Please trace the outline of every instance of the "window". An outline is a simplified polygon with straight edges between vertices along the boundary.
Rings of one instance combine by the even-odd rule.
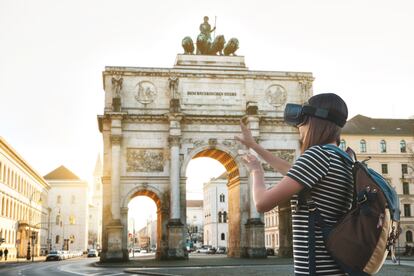
[[[75,236],[74,235],[70,235],[69,239],[71,244],[73,244],[75,241]]]
[[[404,195],[408,195],[409,193],[409,183],[407,182],[403,182],[403,193]]]
[[[387,151],[386,143],[385,140],[381,140],[380,145],[380,152],[382,153],[386,153]]]
[[[381,164],[381,168],[382,174],[388,174],[388,164]]]
[[[410,206],[411,208],[410,204],[404,204],[404,216],[407,217],[411,217],[411,212],[410,208],[411,210]]]
[[[411,231],[409,229],[406,233],[406,242],[413,242],[413,235]]]
[[[221,223],[222,223],[222,212],[219,212],[218,215],[218,222]]]
[[[400,143],[400,152],[402,153],[406,153],[406,142],[403,140],[401,140]]]
[[[346,143],[344,139],[343,138],[340,142],[340,143],[339,147],[343,150],[345,151],[346,149]]]
[[[408,174],[408,168],[407,164],[402,164],[401,166],[402,174]]]
[[[56,235],[55,240],[56,245],[57,244],[60,243],[60,236],[58,235]]]
[[[57,197],[57,204],[60,204],[61,202],[61,197],[59,194]]]
[[[362,153],[366,153],[367,149],[367,145],[365,140],[361,140],[360,143],[360,152]]]
[[[74,215],[70,215],[69,220],[69,224],[74,225],[75,223],[75,216]]]
[[[225,196],[226,195],[222,194],[220,196],[220,202],[225,202]]]
[[[223,222],[226,223],[227,223],[227,212],[225,212],[227,211],[223,212]]]
[[[56,223],[55,221],[56,225],[60,225],[60,219],[61,221],[60,216],[61,215],[57,215],[56,218]]]
[[[224,241],[225,239],[225,234],[223,233],[221,233],[221,240]]]

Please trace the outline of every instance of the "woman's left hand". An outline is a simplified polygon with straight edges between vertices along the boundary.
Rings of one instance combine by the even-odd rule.
[[[250,172],[256,171],[257,172],[262,172],[263,174],[263,168],[260,161],[253,155],[251,154],[246,154],[246,155],[242,157],[242,159],[244,163]]]

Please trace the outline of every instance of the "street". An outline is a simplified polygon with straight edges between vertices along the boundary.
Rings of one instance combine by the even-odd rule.
[[[183,267],[183,262],[168,262],[159,263],[158,267],[139,266],[137,259],[127,264],[111,264],[103,266],[94,264],[100,259],[83,257],[68,260],[51,262],[37,262],[33,263],[2,265],[0,267],[0,274],[6,276],[37,276],[60,275],[104,276],[127,275],[167,275],[171,276],[184,275],[221,275],[236,276],[247,275],[251,276],[284,275],[293,275],[293,267],[291,263],[287,264],[286,261],[281,262],[276,258],[270,258],[267,260],[258,261],[256,265],[254,260],[241,260],[235,264],[235,259],[227,258],[223,256],[195,255],[187,261],[187,265]],[[392,264],[388,262],[377,275],[383,276],[396,275],[403,276],[414,275],[414,261],[410,260],[408,261],[402,261],[400,266]],[[154,257],[150,254],[146,254],[143,259],[149,259]],[[158,262],[152,261],[153,265]],[[206,265],[199,265],[202,263]]]

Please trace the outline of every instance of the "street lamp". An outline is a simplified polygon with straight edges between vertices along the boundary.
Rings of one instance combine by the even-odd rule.
[[[32,230],[32,218],[33,210],[30,210],[30,216],[28,226],[29,224],[29,237],[28,241],[27,254],[26,259],[28,260],[32,259],[32,262],[34,262],[34,250],[35,248],[34,241],[36,237],[35,231],[34,233]],[[33,196],[37,193],[41,194],[37,191],[33,191],[29,199],[30,201],[30,207],[32,207]],[[41,196],[38,202],[40,205],[42,202],[42,201]],[[31,244],[30,242],[31,239]]]

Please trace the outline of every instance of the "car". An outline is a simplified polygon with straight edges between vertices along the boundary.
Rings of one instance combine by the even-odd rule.
[[[54,250],[50,252],[46,257],[46,261],[61,261],[63,259],[62,255],[60,251],[58,251]]]
[[[142,253],[148,253],[146,249],[143,249],[139,252]]]
[[[132,252],[136,253],[140,253],[141,249],[137,248],[136,248],[132,250],[134,251]]]
[[[90,249],[87,255],[87,257],[97,257],[98,256],[98,252],[94,249]]]
[[[226,252],[226,247],[218,247],[218,250],[217,248],[216,254],[225,254]]]
[[[216,252],[216,248],[214,247],[210,247],[207,252],[207,254],[215,254]]]
[[[207,253],[209,249],[209,247],[202,247],[198,249],[195,251],[198,253]]]

